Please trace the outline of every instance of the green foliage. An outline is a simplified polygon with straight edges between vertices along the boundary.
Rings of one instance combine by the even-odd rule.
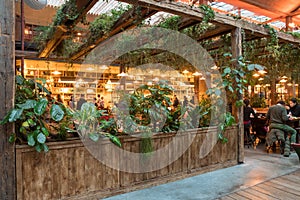
[[[98,120],[104,115],[102,110],[97,110],[96,106],[92,103],[87,103],[87,102],[82,105],[82,106],[80,110],[76,110],[73,114],[73,119],[75,123],[77,129],[77,133],[81,136],[80,137],[84,139],[89,138],[94,141],[99,141],[97,140],[101,137],[108,137],[110,140],[112,142],[118,146],[121,146],[121,143],[119,139],[115,136],[108,132],[104,132],[104,131],[108,131],[103,129],[104,126],[100,124],[105,123],[103,119],[103,121]]]
[[[263,26],[268,29],[269,29],[269,32],[271,37],[270,44],[273,45],[278,45],[278,40],[279,42],[278,35],[278,34],[276,30],[272,27],[268,25]]]
[[[50,26],[40,26],[35,28],[34,30],[37,34],[33,37],[32,43],[36,45],[38,50],[42,50],[50,39],[54,33],[55,30],[52,25]]]
[[[248,64],[244,59],[243,57],[239,57],[238,59],[232,59],[232,55],[229,53],[227,53],[223,55],[225,59],[224,66],[221,66],[221,75],[222,79],[220,80],[216,80],[216,83],[217,87],[208,90],[208,94],[210,95],[220,93],[220,90],[223,89],[227,92],[227,97],[233,101],[231,102],[234,102],[236,106],[242,106],[239,97],[241,97],[246,89],[248,89],[246,87],[248,84],[248,79],[245,78],[247,74],[251,74],[252,71],[257,70],[261,70],[263,69],[261,65],[252,64]]]
[[[219,127],[219,132],[218,136],[219,140],[221,140],[222,143],[224,143],[228,142],[228,139],[224,137],[224,132],[226,129],[227,128],[231,126],[235,123],[235,118],[230,114],[232,113],[226,112],[223,116],[219,116],[223,118],[224,118],[224,123],[222,123]]]
[[[255,108],[263,108],[267,107],[265,102],[265,98],[260,97],[259,95],[255,94],[252,98],[251,96],[250,103],[251,101],[251,106]]]
[[[214,19],[215,15],[214,11],[211,7],[207,5],[201,4],[199,7],[205,14],[203,18],[203,22],[207,23],[212,20]]]
[[[200,98],[199,105],[199,115],[201,116],[199,120],[199,127],[208,127],[210,124],[211,118],[211,114],[212,108],[211,101],[203,96]]]
[[[182,19],[182,17],[178,16],[173,16],[169,17],[162,21],[158,24],[158,27],[174,30],[178,30],[179,28],[179,24]]]
[[[163,82],[161,82],[152,86],[144,85],[140,86],[130,97],[130,108],[129,112],[132,119],[138,124],[144,126],[148,126],[152,122],[158,124],[164,122],[161,120],[166,118],[170,115],[170,111],[168,108],[171,103],[170,99],[168,96],[173,94],[173,88],[172,88]],[[155,128],[155,124],[153,124],[153,128]]]
[[[98,16],[94,21],[90,23],[89,30],[88,40],[87,42],[88,44],[92,44],[98,39],[108,34],[111,30],[116,21],[120,18],[121,15],[131,8],[131,6],[125,6],[127,7],[121,6],[116,7],[118,8],[113,9],[108,13],[104,13]]]
[[[53,26],[58,26],[62,24],[64,22],[68,20],[71,21],[75,21],[73,20],[77,19],[80,14],[80,12],[77,7],[76,2],[76,0],[68,0],[62,5],[56,13],[56,15],[53,22]],[[71,25],[73,25],[73,23],[68,24]]]
[[[290,34],[295,37],[299,39],[300,39],[300,33],[298,32],[285,32],[289,34]]]
[[[9,139],[10,142],[21,141],[27,141],[28,146],[33,146],[38,151],[48,151],[48,147],[45,143],[47,138],[50,134],[50,131],[48,129],[50,122],[52,122],[57,125],[63,118],[66,114],[61,110],[66,109],[63,105],[56,105],[54,101],[50,101],[45,97],[51,93],[47,90],[44,86],[32,79],[27,80],[20,76],[16,76],[16,86],[15,103],[15,107],[11,110],[7,114],[1,122],[1,124],[15,122],[16,126],[16,133],[12,133]]]

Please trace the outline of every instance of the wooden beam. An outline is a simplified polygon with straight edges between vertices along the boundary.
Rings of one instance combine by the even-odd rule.
[[[119,33],[124,30],[128,30],[135,27],[138,24],[144,19],[145,19],[157,13],[157,12],[158,11],[147,8],[142,7],[140,12],[137,14],[136,10],[141,8],[139,8],[135,6],[130,10],[122,15],[114,25],[111,31],[108,35],[101,37],[92,44],[87,45],[82,48],[76,53],[71,56],[72,61],[73,60],[77,60],[83,56],[84,56],[92,50],[99,44],[104,41],[108,38]]]
[[[62,23],[57,26],[54,33],[52,37],[47,43],[45,47],[41,52],[39,55],[40,58],[45,58],[49,56],[52,51],[54,51],[57,46],[61,43],[69,29],[72,29],[86,14],[98,1],[99,0],[80,0],[82,1],[77,0],[76,3],[79,15],[74,19],[71,20],[66,18]]]
[[[16,58],[20,57],[29,58],[34,58],[38,57],[38,52],[36,51],[27,51],[23,50],[25,51],[19,50],[15,50],[15,56]]]
[[[0,108],[0,120],[3,120],[4,117],[14,105],[15,81],[15,14],[15,1],[0,0],[0,11],[1,15],[0,20],[0,64],[0,97],[1,101]],[[9,139],[10,134],[14,132],[14,124],[10,123],[11,124],[0,125],[0,194],[0,199],[7,200],[13,199],[12,200],[16,199],[16,183],[15,164],[16,160],[15,153],[15,145],[9,143],[8,139]]]
[[[234,113],[233,113],[236,117],[238,124],[238,140],[239,138],[238,145],[238,161],[239,163],[243,163],[244,161],[244,134],[243,115],[243,107],[235,107],[234,105],[233,109]],[[242,41],[241,28],[235,28],[231,33],[231,38],[232,38],[231,42],[232,54],[232,58],[238,60],[238,59],[242,54]],[[239,101],[243,99],[243,95],[238,93],[238,97],[237,100]],[[239,69],[240,67],[239,63],[236,61],[234,64],[236,69]],[[233,105],[236,102],[232,102]]]
[[[160,1],[152,0],[118,0],[120,1],[132,4],[137,5],[143,6],[155,10],[162,11],[189,18],[201,21],[205,15],[201,9],[196,8],[183,4],[164,0]],[[224,25],[241,28],[260,35],[262,37],[269,37],[269,29],[262,27],[261,25],[250,23],[244,20],[234,19],[233,18],[219,13],[215,13],[215,17],[212,21],[212,23],[219,24],[220,26]],[[293,43],[300,43],[300,39],[296,38],[291,35],[280,32],[278,32],[278,39],[283,40]]]
[[[198,20],[196,20],[188,18],[181,18],[183,19],[179,22],[179,26],[178,30],[182,30],[186,28],[197,24],[200,23]]]
[[[47,43],[45,47],[40,53],[38,56],[40,58],[45,58],[49,56],[51,52],[55,50],[56,47],[60,44],[63,39],[65,34],[67,31],[67,27],[63,25],[57,27],[52,37]]]
[[[212,38],[222,35],[227,34],[225,33],[230,33],[233,28],[232,27],[224,26],[216,26],[216,28],[215,29],[206,31],[206,32],[197,39],[198,41],[202,41],[206,39]]]

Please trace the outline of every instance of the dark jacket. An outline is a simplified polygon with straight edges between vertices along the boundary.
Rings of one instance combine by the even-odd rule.
[[[77,103],[77,110],[80,110],[83,103],[87,102],[84,98],[80,98],[78,102]]]
[[[294,105],[296,106],[291,107],[289,111],[291,112],[292,116],[299,117],[300,117],[300,105],[298,104]]]
[[[267,116],[266,116],[270,123],[285,124],[286,121],[288,121],[287,111],[285,107],[283,105],[277,104],[272,106],[268,109]]]
[[[252,108],[248,106],[244,106],[244,111],[243,109],[244,113],[244,123],[246,121],[250,121],[251,120],[250,116],[251,114],[255,117],[253,118],[256,118],[256,114]]]

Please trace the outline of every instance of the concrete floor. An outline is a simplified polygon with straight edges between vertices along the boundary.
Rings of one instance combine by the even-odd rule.
[[[104,200],[202,200],[200,199],[206,200],[215,199],[237,190],[247,188],[276,177],[284,175],[300,169],[299,159],[296,153],[292,153],[289,157],[284,157],[278,153],[267,154],[264,150],[264,144],[260,144],[256,150],[249,148],[245,148],[245,162],[239,165],[199,175],[181,180],[144,189],[107,198]]]

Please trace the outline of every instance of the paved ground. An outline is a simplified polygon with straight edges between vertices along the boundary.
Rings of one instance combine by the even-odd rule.
[[[235,166],[203,174],[177,181],[132,192],[107,198],[104,200],[203,200],[216,199],[229,193],[250,187],[279,176],[285,175],[300,169],[299,160],[296,153],[292,153],[288,158],[276,153],[267,154],[264,150],[264,145],[260,144],[256,150],[250,148],[245,150],[245,163]]]

